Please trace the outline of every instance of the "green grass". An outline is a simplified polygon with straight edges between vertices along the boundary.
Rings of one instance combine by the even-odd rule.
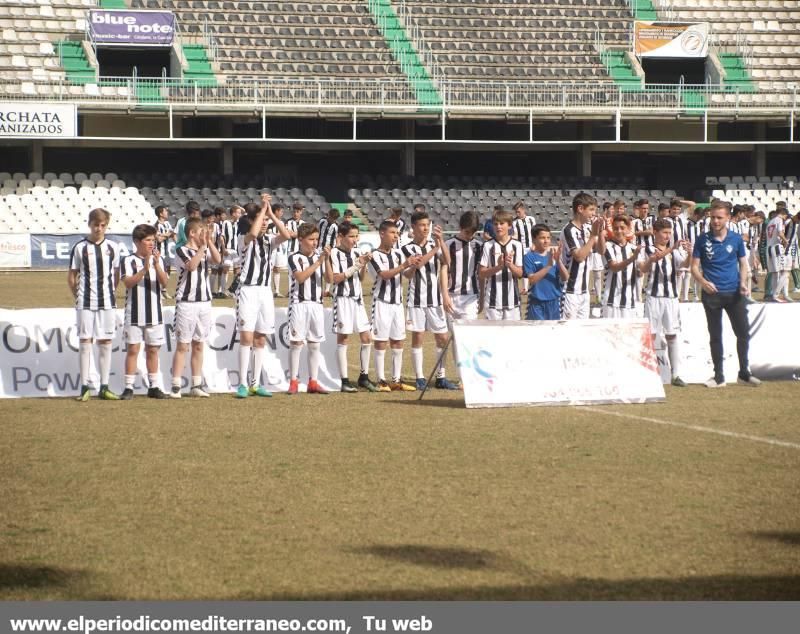
[[[416,394],[303,396],[237,401],[226,394],[202,400],[77,403],[66,399],[0,400],[0,599],[724,599],[800,599],[800,519],[797,509],[800,450],[612,415],[616,412],[800,444],[796,405],[800,384],[770,383],[757,390],[733,387],[715,392],[692,386],[681,390],[668,388],[665,404],[596,407],[465,410],[460,393],[434,393],[418,403]],[[64,273],[0,274],[0,304],[69,306]]]

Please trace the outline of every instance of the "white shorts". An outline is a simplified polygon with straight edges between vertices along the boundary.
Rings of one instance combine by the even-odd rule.
[[[351,334],[355,332],[367,332],[371,330],[371,325],[366,313],[363,301],[360,302],[351,297],[335,297],[333,307],[333,332],[337,334]]]
[[[150,346],[159,347],[164,344],[165,340],[163,324],[147,326],[132,325],[127,322],[124,327],[124,334],[125,342],[130,345],[138,345],[144,342],[146,346]]]
[[[792,269],[787,269],[787,259],[790,268],[791,262],[791,258],[787,258],[785,254],[785,248],[781,245],[774,245],[767,248],[767,266],[768,272],[774,273]]]
[[[676,335],[680,330],[680,318],[679,303],[677,298],[652,297],[648,296],[645,301],[645,316],[650,322],[652,334],[656,336],[659,332],[665,335]]]
[[[498,309],[487,307],[484,311],[484,315],[485,319],[493,321],[502,321],[506,320],[513,321],[517,321],[521,320],[520,312],[520,308],[516,307],[508,309]]]
[[[373,339],[377,341],[383,341],[392,340],[397,341],[404,340],[406,336],[405,325],[405,317],[402,304],[392,304],[378,300],[374,300],[372,308],[372,325]]]
[[[115,309],[90,310],[88,309],[76,309],[76,321],[79,340],[88,339],[109,340],[114,338],[116,331],[116,313]]]
[[[325,340],[324,327],[324,312],[322,304],[317,302],[300,302],[298,303],[292,303],[289,308],[289,340],[293,342],[321,342]]]
[[[478,295],[451,295],[451,299],[455,315],[447,314],[448,322],[458,319],[476,320],[478,317]]]
[[[429,331],[436,334],[448,333],[448,328],[443,307],[438,307],[408,307],[408,312],[406,324],[406,329],[412,332],[422,332]]]
[[[590,309],[590,296],[587,294],[580,294],[566,293],[563,295],[562,314],[562,319],[588,319],[590,316],[589,307]]]
[[[609,319],[632,319],[637,317],[635,309],[627,307],[617,307],[604,305],[602,309],[602,317]]]
[[[193,341],[206,341],[210,335],[211,325],[211,302],[177,302],[175,310],[174,328],[176,340],[180,343],[189,343]]]
[[[234,251],[229,251],[224,254],[223,258],[222,265],[225,268],[233,269],[239,267],[241,263],[241,257]]]
[[[287,247],[285,242],[272,252],[271,261],[271,265],[273,268],[284,269],[288,268],[288,262]]]
[[[236,298],[236,322],[238,331],[255,332],[270,335],[275,332],[275,319],[274,302],[271,288],[267,286],[243,285],[238,288]]]

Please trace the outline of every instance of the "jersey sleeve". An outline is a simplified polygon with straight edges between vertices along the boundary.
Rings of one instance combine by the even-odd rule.
[[[382,254],[377,250],[372,252],[371,256],[369,269],[373,276],[377,278],[379,274],[385,268],[382,268],[386,265],[382,262]]]
[[[332,270],[334,274],[340,274],[345,272],[346,266],[346,261],[342,252],[337,249],[331,258],[331,264]]]
[[[72,247],[70,258],[70,264],[69,266],[70,270],[80,270],[81,266],[81,252],[80,245],[83,243],[79,242]]]
[[[523,262],[523,273],[526,277],[536,273],[539,269],[533,252],[530,252],[524,255]]]
[[[185,246],[180,246],[176,251],[177,257],[178,255],[178,260],[184,264],[188,262],[193,257],[191,253],[189,253],[189,249]]]
[[[480,262],[480,266],[488,268],[495,266],[495,263],[490,260],[492,260],[493,246],[492,242],[487,242],[483,247],[481,254]]]
[[[129,257],[126,257],[121,260],[120,273],[121,279],[135,274],[133,258]]]
[[[518,243],[514,245],[514,265],[519,267],[523,267],[523,247],[522,243],[518,241]]]
[[[579,242],[577,238],[577,231],[582,231],[570,223],[566,229],[563,233],[565,246],[567,247],[567,251],[570,255],[579,248]]]
[[[740,239],[737,242],[737,258],[742,258],[747,256],[745,247],[744,240],[740,235]]]

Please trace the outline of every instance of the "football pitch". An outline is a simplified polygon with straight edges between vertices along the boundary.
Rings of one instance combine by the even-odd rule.
[[[722,390],[666,387],[667,401],[651,405],[465,410],[461,393],[432,391],[420,403],[417,393],[302,395],[238,401],[227,395],[177,401],[75,402],[70,399],[0,399],[0,599],[268,599],[699,600],[800,600],[800,383],[774,383],[755,389],[732,385]],[[70,305],[65,273],[0,274],[0,305],[21,308]]]

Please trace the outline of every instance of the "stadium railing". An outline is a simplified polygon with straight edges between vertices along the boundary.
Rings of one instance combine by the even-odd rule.
[[[734,113],[751,111],[766,112],[787,112],[798,108],[797,88],[776,91],[752,93],[717,85],[649,84],[640,89],[631,89],[610,83],[522,82],[489,82],[465,80],[447,80],[439,82],[444,104],[432,106],[418,105],[406,83],[390,79],[290,78],[229,79],[223,83],[211,85],[204,81],[174,78],[103,77],[96,83],[74,84],[66,80],[33,81],[10,78],[0,80],[0,99],[21,100],[50,100],[126,106],[147,105],[189,105],[193,107],[290,108],[296,111],[317,111],[331,108],[393,111],[419,113],[449,111],[519,113],[531,111],[612,113],[618,110],[677,114],[688,111]]]

